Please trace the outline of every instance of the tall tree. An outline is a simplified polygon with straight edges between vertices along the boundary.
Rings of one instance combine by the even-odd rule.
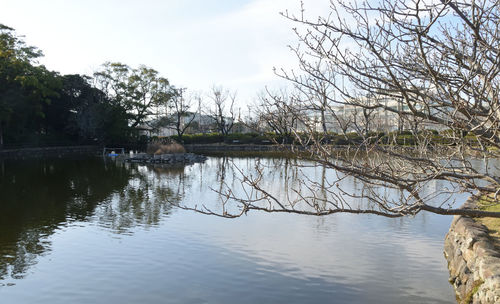
[[[66,75],[62,77],[63,81],[63,88],[58,99],[55,100],[49,109],[50,121],[55,129],[64,130],[65,134],[73,138],[77,138],[86,142],[90,141],[102,143],[119,142],[126,142],[129,134],[128,117],[125,109],[118,104],[114,103],[104,92],[91,86],[89,77],[78,75]]]
[[[191,125],[196,117],[196,112],[192,112],[191,109],[197,97],[193,95],[186,96],[185,89],[177,89],[178,94],[171,100],[170,107],[171,111],[172,109],[171,117],[173,121],[173,126],[177,133],[179,141],[183,142],[182,137],[186,131]]]
[[[260,102],[257,108],[257,114],[263,125],[267,125],[269,130],[280,136],[281,142],[277,143],[288,143],[293,135],[293,132],[299,122],[300,114],[297,112],[302,112],[303,108],[298,107],[296,96],[291,96],[285,91],[284,90],[277,92],[272,92],[268,91],[259,97]]]
[[[209,111],[208,114],[213,121],[219,133],[225,136],[229,134],[233,127],[235,119],[234,105],[236,98],[236,92],[231,92],[231,91],[220,86],[213,86],[211,92],[209,96],[212,102],[212,107]]]
[[[158,115],[161,110],[166,108],[171,100],[176,94],[175,88],[169,83],[168,79],[159,76],[159,74],[156,70],[142,65],[137,68],[131,68],[125,64],[108,62],[103,64],[100,70],[94,73],[95,86],[100,89],[114,99],[114,101],[126,110],[130,118],[130,123],[131,127],[136,127],[149,122],[154,115]]]
[[[328,102],[360,111],[368,120],[372,110],[390,113],[415,135],[415,147],[410,150],[371,137],[365,132],[359,132],[363,142],[349,147],[347,151],[339,151],[321,142],[313,132],[304,132],[289,124],[297,138],[308,136],[302,151],[295,156],[338,171],[338,178],[329,180],[329,196],[320,207],[314,197],[301,197],[304,209],[297,208],[297,202],[282,202],[268,191],[259,176],[246,176],[242,181],[258,192],[260,197],[238,198],[241,213],[226,216],[242,214],[252,209],[276,212],[290,212],[317,215],[323,215],[341,212],[376,214],[391,217],[410,215],[425,211],[441,214],[500,217],[500,212],[453,208],[449,200],[450,193],[463,192],[489,194],[496,203],[500,192],[500,177],[491,162],[499,158],[500,140],[500,2],[493,0],[469,1],[383,0],[378,1],[331,1],[331,10],[318,18],[307,19],[303,9],[297,16],[287,11],[283,15],[298,25],[296,31],[301,44],[295,49],[301,72],[283,70],[278,74],[304,90],[319,90],[311,82],[318,81],[337,93],[327,96]],[[363,191],[338,188],[341,180],[348,176],[356,179],[365,184]],[[435,181],[448,181],[451,187],[430,194],[424,190]],[[433,140],[433,132],[419,132],[423,126],[440,130],[446,144]],[[370,203],[354,207],[348,204],[351,198],[363,198]],[[379,189],[394,189],[400,193],[400,198],[395,200]],[[322,186],[304,180],[302,189]],[[483,166],[476,166],[471,159],[478,156]],[[360,131],[367,129],[355,121]],[[438,199],[438,204],[431,204],[431,198]]]
[[[4,143],[4,134],[7,126],[12,137],[16,132],[16,136],[25,135],[31,132],[39,132],[44,120],[44,114],[43,110],[44,106],[50,103],[52,97],[57,96],[57,91],[61,86],[57,73],[48,71],[45,67],[37,64],[37,59],[43,55],[37,48],[31,46],[27,46],[23,40],[15,34],[13,29],[4,25],[0,24],[0,149]]]

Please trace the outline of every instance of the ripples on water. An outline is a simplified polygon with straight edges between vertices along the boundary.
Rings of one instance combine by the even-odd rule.
[[[150,168],[103,161],[99,159],[36,160],[21,162],[3,162],[0,179],[0,303],[321,303],[454,303],[454,296],[442,252],[444,235],[452,218],[423,213],[413,218],[391,219],[374,216],[343,214],[320,218],[294,215],[253,213],[235,220],[222,219],[173,208],[169,202],[180,202],[191,205],[204,203],[213,206],[219,205],[217,194],[209,189],[220,184],[221,179],[231,184],[232,174],[227,162],[220,158],[210,158],[206,163],[183,168]],[[284,188],[285,175],[275,172],[267,177],[269,187],[278,191]],[[237,165],[248,170],[253,167],[254,159],[233,159]],[[311,176],[322,175],[318,168],[311,168]]]

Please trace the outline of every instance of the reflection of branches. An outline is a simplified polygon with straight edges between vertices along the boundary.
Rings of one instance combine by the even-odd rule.
[[[392,185],[378,178],[356,179],[331,169],[336,163],[327,161],[319,162],[302,161],[281,159],[281,160],[272,159],[263,161],[258,159],[252,164],[247,164],[247,168],[241,168],[231,161],[231,170],[235,172],[234,178],[240,183],[239,187],[235,186],[234,180],[221,181],[221,185],[216,191],[220,198],[220,204],[214,210],[214,205],[188,206],[179,206],[184,209],[193,210],[204,214],[215,215],[230,218],[238,217],[252,210],[271,212],[291,213],[320,216],[338,213],[367,214],[372,214],[390,217],[399,217],[407,215],[414,215],[423,209],[419,201],[434,202],[423,207],[431,212],[447,214],[451,212],[466,214],[460,209],[449,208],[454,204],[453,196],[456,192],[456,185],[451,184],[436,186],[435,181],[431,180],[424,183],[412,193],[400,189],[398,185]],[[381,167],[391,160],[379,160]],[[355,157],[363,159],[362,155],[344,157],[347,159]],[[296,173],[291,176],[288,172],[292,169]],[[407,181],[411,182],[413,178],[409,176]],[[484,212],[477,210],[477,214],[484,214]],[[321,172],[310,175],[318,170]],[[412,200],[407,199],[412,196]],[[280,173],[281,177],[277,178]]]
[[[242,185],[241,193],[234,193],[234,187],[229,187],[226,183],[223,191],[217,191],[222,198],[222,212],[215,211],[203,204],[200,208],[196,207],[179,206],[184,209],[193,210],[204,214],[220,216],[230,218],[238,217],[246,213],[251,210],[256,210],[270,212],[278,212],[293,213],[309,215],[324,215],[342,212],[360,214],[373,214],[391,216],[391,215],[378,210],[362,210],[353,208],[337,193],[326,188],[322,189],[337,199],[334,201],[325,199],[319,196],[313,184],[308,184],[300,180],[301,177],[295,176],[291,181],[298,184],[290,190],[296,195],[292,198],[289,194],[289,191],[279,192],[287,197],[286,201],[278,195],[270,192],[261,186],[267,184],[270,179],[265,177],[264,168],[257,160],[252,174],[244,173],[244,171],[233,164],[233,169],[239,173],[241,177],[240,181]],[[237,202],[239,211],[232,213],[229,211],[231,202]],[[283,180],[288,186],[289,181],[286,173]],[[332,205],[334,209],[321,207],[327,205]],[[304,205],[310,207],[309,211]],[[326,181],[320,181],[323,185]],[[303,195],[306,191],[309,195]]]

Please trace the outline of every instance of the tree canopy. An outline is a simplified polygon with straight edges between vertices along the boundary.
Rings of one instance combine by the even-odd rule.
[[[131,122],[131,127],[136,127],[142,125],[150,120],[151,116],[165,114],[168,106],[178,94],[178,91],[166,78],[159,76],[158,71],[143,65],[136,68],[131,68],[125,64],[114,62],[108,62],[103,64],[100,70],[94,73],[95,85],[109,96],[113,98],[115,102],[126,110]]]
[[[22,37],[17,35],[12,28],[0,24],[0,147],[7,146],[14,147],[28,145],[98,143],[126,143],[137,139],[138,127],[151,120],[152,116],[164,114],[165,110],[170,104],[177,91],[166,78],[160,76],[156,70],[143,66],[133,69],[122,63],[105,63],[100,70],[96,72],[93,78],[83,75],[63,75],[49,70],[37,62],[43,55],[40,50],[25,43]]]
[[[49,71],[43,66],[36,64],[38,58],[42,55],[41,51],[34,47],[26,45],[23,40],[16,35],[13,29],[1,24],[0,25],[0,147],[4,142],[4,136],[5,130],[9,130],[8,136],[25,137],[30,135],[29,131],[33,129],[42,129],[44,124],[45,116],[43,109],[51,103],[52,98],[57,97],[61,84],[57,73]]]

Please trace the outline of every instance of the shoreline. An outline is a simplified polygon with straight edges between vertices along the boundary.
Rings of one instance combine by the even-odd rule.
[[[450,274],[450,282],[454,287],[458,303],[500,303],[500,250],[495,245],[488,233],[488,228],[473,218],[465,216],[455,216],[446,235],[444,245],[444,254],[447,261]],[[464,204],[461,208],[476,208],[478,198],[472,195]]]

